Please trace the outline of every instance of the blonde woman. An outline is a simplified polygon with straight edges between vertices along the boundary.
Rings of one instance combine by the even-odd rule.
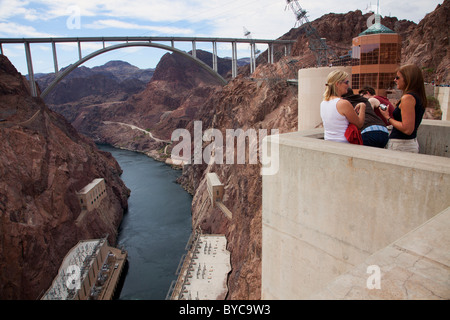
[[[326,89],[324,93],[324,99],[320,106],[320,112],[324,128],[324,139],[327,140],[348,143],[345,134],[349,124],[353,124],[359,129],[363,126],[365,118],[365,111],[366,105],[363,103],[358,104],[354,109],[350,102],[340,97],[345,94],[346,94],[349,87],[349,75],[341,70],[337,70],[330,73],[327,78]]]
[[[394,80],[397,84],[397,88],[403,91],[401,99],[394,111],[391,118],[388,112],[380,110],[381,113],[393,127],[387,147],[388,149],[415,153],[419,153],[419,146],[417,140],[417,130],[421,122],[427,105],[427,101],[422,73],[420,69],[415,65],[406,65],[399,68],[396,76]]]

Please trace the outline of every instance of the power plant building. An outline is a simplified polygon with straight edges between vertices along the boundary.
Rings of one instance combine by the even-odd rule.
[[[80,205],[82,210],[90,211],[99,206],[101,200],[106,197],[106,187],[105,182],[103,178],[94,179],[94,180],[77,193],[79,199]]]

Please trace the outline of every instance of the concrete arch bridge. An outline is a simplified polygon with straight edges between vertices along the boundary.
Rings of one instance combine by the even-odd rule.
[[[267,55],[267,59],[269,63],[274,63],[274,46],[275,44],[284,46],[285,55],[290,54],[291,46],[295,41],[293,40],[274,40],[227,38],[210,38],[188,37],[78,37],[76,38],[0,38],[0,53],[3,54],[3,44],[22,43],[24,47],[32,96],[37,97],[38,93],[34,76],[30,44],[37,43],[51,43],[52,47],[54,66],[56,77],[41,94],[40,97],[44,98],[62,79],[79,66],[91,59],[97,56],[110,51],[128,47],[135,47],[137,46],[158,48],[180,54],[192,60],[202,68],[217,78],[224,85],[228,82],[218,73],[217,58],[217,43],[226,43],[231,44],[232,52],[232,76],[234,79],[237,75],[237,43],[248,43],[250,46],[250,71],[253,72],[256,67],[256,56],[255,52],[256,44],[264,44],[268,46]],[[62,71],[59,71],[58,64],[56,46],[57,43],[78,43],[78,55],[79,59]],[[211,67],[196,57],[196,46],[197,42],[206,42],[212,44],[212,48],[213,60]],[[82,53],[81,44],[86,42],[98,42],[103,43],[103,48],[89,54],[83,57]],[[192,50],[190,54],[180,49],[176,48],[175,43],[188,42],[192,43]],[[106,46],[106,42],[120,42],[116,44]],[[169,42],[170,45],[160,43]]]

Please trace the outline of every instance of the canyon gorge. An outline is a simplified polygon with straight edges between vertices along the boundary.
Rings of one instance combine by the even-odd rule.
[[[1,220],[0,299],[35,299],[48,287],[65,254],[80,238],[109,236],[108,240],[113,244],[127,202],[128,190],[120,179],[120,168],[111,156],[96,149],[94,142],[141,152],[160,161],[168,159],[175,143],[170,143],[172,131],[181,128],[188,129],[193,137],[194,121],[202,121],[203,130],[214,128],[225,134],[226,129],[278,129],[280,133],[296,131],[298,126],[298,99],[297,86],[285,80],[295,79],[299,68],[313,67],[315,60],[303,28],[292,29],[280,38],[296,40],[290,55],[285,57],[283,48],[276,48],[274,64],[267,64],[267,52],[262,52],[257,59],[257,68],[251,75],[249,65],[241,65],[238,77],[231,79],[229,59],[219,59],[219,71],[229,82],[224,86],[187,59],[177,54],[165,54],[155,69],[138,70],[125,62],[114,61],[95,70],[81,69],[64,79],[46,99],[32,98],[28,92],[28,83],[2,55],[0,62],[0,118],[8,121],[0,122],[0,198]],[[261,207],[262,203],[261,164],[193,164],[184,166],[178,182],[192,195],[192,229],[200,227],[205,233],[224,234],[227,238],[232,268],[228,278],[228,299],[261,299]],[[450,61],[448,31],[440,26],[449,24],[450,1],[446,0],[418,24],[393,17],[383,17],[381,23],[402,36],[402,63],[417,63],[424,71],[427,81],[438,79],[443,83],[450,83],[449,67]],[[353,38],[366,29],[370,14],[355,11],[344,14],[327,14],[311,23],[339,55],[347,55]],[[108,200],[93,214],[87,216],[80,225],[74,224],[80,212],[75,192],[98,176],[106,178]],[[231,220],[210,203],[205,175],[214,171],[225,186],[223,202],[233,215]],[[49,82],[52,75],[43,75],[37,81],[42,91]],[[198,57],[207,63],[212,59],[210,53],[197,50]]]

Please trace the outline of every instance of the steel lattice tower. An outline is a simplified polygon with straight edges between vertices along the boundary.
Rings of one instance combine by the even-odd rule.
[[[321,38],[315,28],[311,24],[307,17],[307,11],[303,9],[300,5],[297,0],[287,0],[287,5],[291,8],[295,15],[297,20],[296,24],[298,23],[299,27],[304,27],[306,35],[309,41],[309,48],[316,56],[318,66],[324,66],[328,65],[329,60],[329,56],[336,57],[334,51],[327,46],[325,39]]]

